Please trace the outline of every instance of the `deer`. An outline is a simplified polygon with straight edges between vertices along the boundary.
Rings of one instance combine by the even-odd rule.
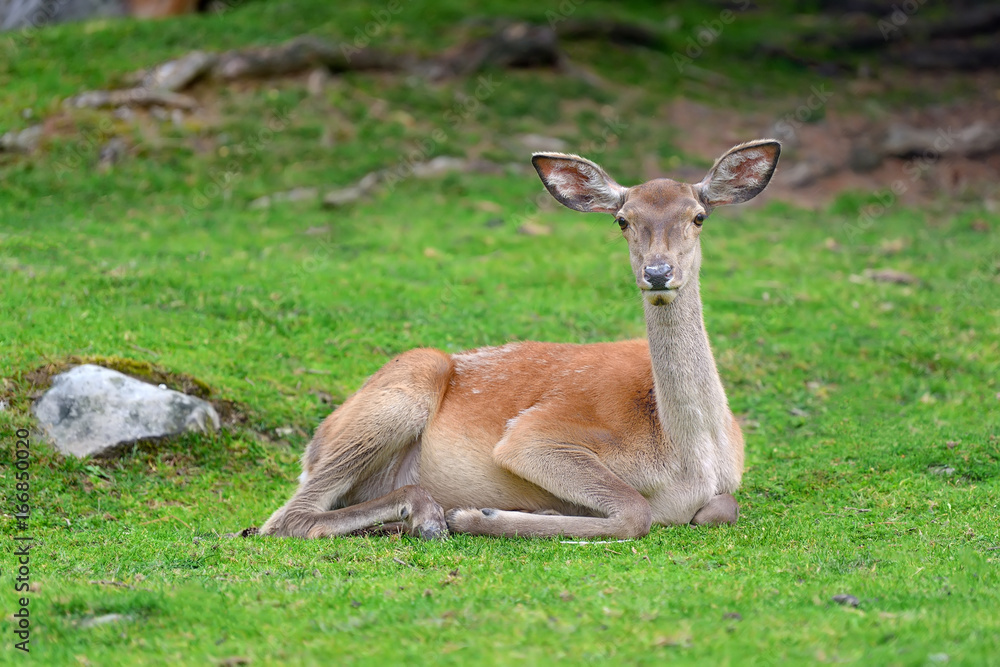
[[[298,489],[261,527],[262,535],[313,538],[394,531],[428,539],[445,538],[451,533],[507,537],[640,538],[653,526],[735,524],[740,512],[734,495],[743,475],[744,440],[720,379],[704,324],[699,284],[702,226],[716,207],[747,202],[765,189],[777,165],[781,143],[769,138],[739,144],[723,154],[697,185],[659,178],[631,187],[620,186],[598,164],[577,155],[550,152],[534,153],[531,161],[545,187],[558,202],[575,211],[611,214],[623,232],[645,315],[647,339],[583,344],[516,342],[454,354],[426,348],[408,351],[390,360],[318,426],[304,454]]]

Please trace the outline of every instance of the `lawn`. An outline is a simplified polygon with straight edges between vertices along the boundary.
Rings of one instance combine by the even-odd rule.
[[[610,89],[541,69],[497,72],[497,92],[473,107],[476,78],[432,84],[385,75],[345,74],[311,95],[302,76],[199,92],[206,111],[175,122],[62,109],[59,100],[186,51],[274,43],[304,32],[347,39],[371,17],[361,4],[339,9],[317,0],[303,4],[251,2],[213,16],[61,26],[0,41],[0,131],[50,118],[52,133],[32,156],[0,153],[0,418],[1,450],[3,663],[56,664],[540,664],[560,662],[755,664],[842,662],[865,664],[988,664],[1000,655],[1000,216],[977,201],[937,200],[920,209],[892,205],[872,224],[861,214],[873,195],[849,192],[816,212],[762,196],[763,204],[717,211],[704,227],[702,287],[706,321],[721,376],[748,441],[739,524],[728,528],[655,528],[640,541],[591,544],[456,536],[436,543],[396,536],[307,541],[223,536],[263,522],[294,490],[299,457],[315,425],[394,354],[422,345],[453,351],[516,340],[595,342],[644,336],[642,313],[623,240],[610,216],[584,216],[546,202],[517,134],[559,136],[630,185],[639,177],[642,156],[708,167],[715,155],[679,155],[661,106],[676,95],[702,93],[704,84],[678,75],[672,49],[624,49],[586,41],[566,46],[571,56],[615,84]],[[50,374],[77,359],[95,360],[180,386],[200,385],[228,411],[223,431],[141,446],[111,461],[65,459],[31,433],[29,528],[15,523],[15,430],[34,428],[29,405]],[[500,175],[457,173],[383,186],[357,204],[329,211],[310,201],[248,207],[256,197],[299,186],[345,186],[375,169],[393,167],[437,128],[445,135],[421,156],[473,154],[513,166]],[[755,107],[808,88],[818,75],[787,62],[752,56],[752,34],[777,19],[763,12],[732,23],[730,49],[707,52],[699,65],[728,71],[738,85],[721,96]],[[386,47],[432,52],[450,44],[463,5],[412,3],[378,37]],[[14,649],[16,535],[30,534],[30,656]],[[583,3],[573,15],[666,23],[670,11]],[[495,2],[479,11],[546,22],[546,6]],[[114,135],[130,147],[118,163],[99,167],[100,149]],[[872,281],[866,269],[907,271],[920,281],[909,285]],[[677,10],[687,26],[714,17],[716,10],[691,2]],[[837,595],[854,595],[858,606],[834,602]]]

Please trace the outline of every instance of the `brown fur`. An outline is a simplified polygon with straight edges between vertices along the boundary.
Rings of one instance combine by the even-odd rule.
[[[445,536],[448,530],[477,534],[518,536],[636,537],[648,533],[650,525],[735,523],[739,511],[734,497],[743,469],[743,437],[729,407],[713,360],[703,322],[698,277],[701,259],[699,214],[708,216],[714,206],[745,201],[764,189],[778,159],[778,143],[766,140],[737,146],[720,158],[702,184],[692,185],[661,179],[628,189],[616,184],[600,167],[575,155],[537,154],[533,161],[545,185],[559,201],[576,210],[614,213],[623,226],[637,283],[643,294],[649,340],[584,345],[521,343],[451,355],[428,349],[410,351],[392,360],[321,424],[303,459],[303,477],[294,497],[263,526],[263,534],[309,537],[347,534],[381,524],[401,522],[409,532],[427,537]],[[646,278],[651,268],[669,267],[667,286],[656,290]]]

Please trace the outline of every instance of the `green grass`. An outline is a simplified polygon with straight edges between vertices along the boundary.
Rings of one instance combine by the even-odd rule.
[[[755,664],[837,662],[865,664],[987,664],[1000,653],[1000,521],[999,240],[972,227],[977,218],[998,229],[1000,217],[972,205],[944,201],[920,211],[895,206],[870,226],[858,224],[865,196],[847,196],[818,214],[779,204],[719,211],[705,228],[702,286],[707,325],[733,409],[745,422],[747,463],[737,527],[655,529],[642,541],[584,545],[457,536],[434,544],[403,537],[301,541],[219,537],[262,522],[293,490],[300,454],[314,425],[392,355],[419,345],[453,351],[517,339],[588,342],[643,336],[644,328],[624,245],[612,220],[534,204],[541,188],[530,169],[500,176],[452,175],[429,181],[406,180],[351,208],[328,212],[306,203],[250,211],[245,204],[257,196],[300,185],[338,186],[397,162],[438,127],[447,133],[426,155],[460,155],[471,145],[499,161],[526,162],[511,136],[534,131],[595,148],[610,112],[628,125],[597,158],[624,182],[634,182],[647,151],[666,166],[675,155],[669,124],[656,113],[671,96],[699,91],[671,68],[671,44],[661,52],[572,43],[571,56],[617,83],[611,91],[545,72],[499,72],[500,90],[455,127],[443,119],[476,80],[407,85],[392,77],[346,76],[311,98],[300,79],[234,87],[212,97],[210,119],[189,118],[178,127],[141,118],[107,125],[108,113],[63,113],[59,99],[192,48],[220,49],[282,40],[302,31],[349,37],[365,8],[260,2],[215,17],[58,27],[5,47],[17,56],[0,62],[0,106],[7,129],[27,126],[23,108],[66,125],[33,156],[0,155],[0,347],[3,522],[2,610],[13,614],[13,431],[33,424],[29,409],[37,368],[59,366],[72,356],[132,361],[137,372],[163,371],[234,404],[241,419],[218,434],[142,446],[113,462],[66,460],[42,443],[32,444],[32,658],[43,664],[204,664],[241,656],[260,664],[491,664],[569,662]],[[814,82],[813,74],[782,62],[748,59],[754,30],[779,22],[773,14],[743,16],[698,65],[734,73],[737,95],[755,105],[761,90],[793,100]],[[436,15],[413,3],[427,20],[394,23],[383,44],[431,52],[448,44],[462,8],[447,3]],[[112,133],[129,141],[130,155],[106,172],[96,168],[99,147]],[[867,282],[865,268],[908,270],[922,281],[913,287]],[[545,20],[544,6],[492,3],[480,11]],[[635,5],[615,8],[616,17],[665,25],[670,12],[652,15]],[[690,4],[673,41],[716,10]],[[549,237],[518,234],[525,217],[552,227]],[[1,660],[13,663],[17,656],[5,617]],[[577,16],[600,17],[609,6],[584,2]],[[260,131],[274,115],[289,119],[268,139]],[[123,614],[119,623],[86,627],[87,618]],[[664,72],[659,84],[634,88],[650,70]],[[856,610],[831,601],[842,592],[860,598]],[[88,51],[56,68],[52,59]],[[229,171],[225,193],[210,188]]]

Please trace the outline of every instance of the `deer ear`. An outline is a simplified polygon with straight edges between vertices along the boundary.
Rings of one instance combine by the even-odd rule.
[[[703,202],[711,207],[741,203],[750,200],[764,190],[773,175],[780,153],[780,143],[772,139],[764,139],[744,143],[734,147],[721,156],[703,180],[695,186]]]
[[[555,199],[569,208],[583,212],[598,212],[615,214],[624,203],[627,189],[617,183],[598,165],[584,158],[574,155],[555,153],[535,153],[532,158],[532,163],[546,188]]]

